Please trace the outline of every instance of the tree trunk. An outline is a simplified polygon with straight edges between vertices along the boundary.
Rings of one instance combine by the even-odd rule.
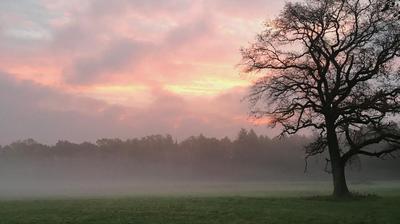
[[[339,198],[347,197],[350,196],[350,193],[347,186],[345,175],[345,163],[341,158],[339,145],[337,136],[336,131],[333,125],[328,124],[327,127],[327,134],[328,146],[330,158],[332,173],[334,190],[333,191],[333,196]]]
[[[334,197],[341,198],[350,196],[350,193],[347,186],[345,175],[345,168],[344,164],[340,161],[334,161],[336,162],[331,161],[332,170],[333,182],[334,187],[333,194]]]

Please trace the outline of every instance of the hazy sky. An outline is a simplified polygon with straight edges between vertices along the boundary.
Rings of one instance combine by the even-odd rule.
[[[254,126],[247,118],[247,104],[240,101],[246,92],[250,78],[241,77],[235,65],[240,61],[239,49],[254,39],[255,34],[262,30],[263,21],[276,17],[285,1],[260,0],[71,0],[0,0],[0,144],[31,137],[44,142],[53,142],[60,138],[74,141],[91,140],[102,137],[132,137],[158,133],[162,134],[169,133],[179,138],[204,133],[209,136],[234,136],[240,128]],[[272,133],[264,127],[257,127],[261,132]]]

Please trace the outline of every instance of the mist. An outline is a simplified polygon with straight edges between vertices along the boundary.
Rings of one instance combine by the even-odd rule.
[[[283,187],[277,183],[285,183],[289,186],[299,182],[329,182],[331,177],[325,168],[326,164],[326,155],[316,156],[305,161],[304,146],[311,141],[310,137],[294,136],[280,139],[256,134],[253,130],[241,129],[234,140],[227,137],[218,139],[202,135],[190,137],[179,142],[170,135],[153,135],[141,138],[134,138],[123,140],[117,138],[109,139],[100,139],[95,142],[74,143],[67,141],[59,141],[53,145],[42,144],[32,139],[20,140],[0,148],[0,198],[68,196],[102,196],[183,193],[234,192],[252,185],[252,190],[263,189],[270,187],[278,189]],[[400,180],[400,165],[397,159],[389,158],[383,160],[362,157],[354,159],[347,169],[349,183],[368,183],[376,181]]]

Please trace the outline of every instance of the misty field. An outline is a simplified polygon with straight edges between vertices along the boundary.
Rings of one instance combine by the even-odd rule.
[[[247,185],[239,185],[239,189],[233,189],[233,185],[224,184],[218,187],[211,185],[202,187],[205,191],[194,190],[183,192],[164,192],[144,194],[136,194],[129,196],[76,196],[40,197],[36,198],[4,199],[0,200],[0,223],[13,224],[35,223],[46,224],[66,223],[83,224],[146,223],[240,223],[367,223],[398,223],[400,219],[400,184],[396,182],[384,182],[371,184],[357,184],[352,187],[362,193],[369,192],[375,195],[361,199],[348,201],[338,201],[330,198],[324,184],[318,183],[315,191],[308,189],[312,184],[298,184],[290,187],[284,185],[281,189],[276,185],[262,192],[261,184]],[[312,195],[323,195],[316,197]]]

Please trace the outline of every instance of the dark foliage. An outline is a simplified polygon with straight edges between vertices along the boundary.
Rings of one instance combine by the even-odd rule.
[[[41,144],[31,139],[20,141],[1,147],[0,152],[0,178],[4,179],[74,179],[78,180],[85,179],[164,179],[171,180],[176,179],[199,180],[247,180],[251,181],[270,180],[303,180],[309,178],[322,178],[326,174],[319,167],[324,161],[314,160],[309,162],[310,168],[308,173],[304,174],[304,146],[310,141],[307,137],[293,136],[285,139],[271,138],[257,134],[253,131],[242,129],[234,140],[227,138],[218,139],[206,137],[202,135],[188,138],[180,142],[175,141],[171,135],[154,135],[141,138],[134,138],[125,140],[117,139],[99,139],[95,144],[88,142],[78,144],[67,141],[59,141],[54,145]],[[398,161],[392,160],[388,163],[381,163],[369,161],[364,161],[366,171],[373,169],[380,171],[373,177],[384,178],[398,178],[400,167]]]

